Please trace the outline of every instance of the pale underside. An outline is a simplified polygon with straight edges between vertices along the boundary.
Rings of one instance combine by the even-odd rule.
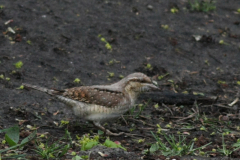
[[[74,100],[61,96],[56,96],[57,98],[66,104],[72,107],[72,110],[74,114],[78,117],[80,117],[90,121],[97,121],[101,123],[109,120],[118,118],[119,117],[133,107],[131,104],[132,103],[127,103],[127,101],[125,98],[122,102],[121,105],[110,107],[106,107],[99,105],[86,103]]]

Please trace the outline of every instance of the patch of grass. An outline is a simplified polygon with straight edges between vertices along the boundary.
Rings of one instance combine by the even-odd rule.
[[[41,156],[42,159],[59,158],[66,154],[69,148],[70,148],[70,144],[66,144],[66,143],[61,144],[60,140],[66,139],[70,136],[68,131],[66,131],[65,136],[61,138],[57,141],[50,145],[49,146],[48,140],[45,144],[38,141],[36,141],[36,149],[33,150],[37,153],[37,154]]]
[[[217,151],[226,156],[230,156],[232,153],[233,152],[239,149],[240,149],[240,139],[238,139],[236,143],[233,144],[231,148],[228,149],[226,146],[224,139],[224,135],[226,134],[222,134],[222,149],[218,149]]]
[[[138,105],[139,111],[134,115],[135,110],[136,112],[136,107],[133,107],[133,108],[129,110],[129,114],[132,116],[134,117],[132,118],[138,118],[142,112],[148,105],[150,101],[150,100],[144,104],[140,104]]]
[[[194,153],[196,152],[194,151],[199,151],[207,146],[212,143],[209,143],[205,145],[194,149],[194,140],[192,140],[187,144],[186,140],[186,136],[180,135],[179,135],[177,139],[174,135],[167,135],[164,133],[162,133],[164,137],[167,142],[167,144],[166,144],[156,135],[152,132],[151,132],[153,136],[157,142],[151,145],[149,152],[152,153],[159,151],[160,153],[161,154],[165,156],[179,156],[190,155]]]
[[[216,6],[214,1],[212,0],[189,0],[188,3],[190,7],[191,12],[192,11],[205,12],[213,11],[216,10]]]

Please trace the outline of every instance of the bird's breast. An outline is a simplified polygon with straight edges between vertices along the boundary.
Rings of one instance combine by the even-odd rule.
[[[86,104],[82,103],[78,105],[73,107],[73,113],[77,116],[85,119],[91,121],[106,121],[110,119],[114,119],[117,118],[126,112],[130,109],[130,104],[126,105],[122,105],[111,107],[107,107],[99,105],[93,104]]]

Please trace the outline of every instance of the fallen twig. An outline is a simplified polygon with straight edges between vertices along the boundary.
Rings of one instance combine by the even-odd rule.
[[[177,122],[181,121],[192,118],[198,113],[196,112],[192,114],[187,117],[177,120]]]
[[[231,103],[227,105],[231,107],[239,101],[239,98],[238,97]]]
[[[172,116],[173,116],[173,112],[172,111],[168,106],[163,103],[162,102],[162,106],[163,106],[168,109]]]

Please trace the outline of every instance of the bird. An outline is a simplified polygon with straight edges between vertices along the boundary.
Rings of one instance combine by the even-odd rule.
[[[150,77],[140,72],[136,72],[129,75],[117,82],[109,85],[99,85],[85,86],[75,87],[67,89],[62,90],[50,89],[29,84],[23,83],[24,88],[31,88],[48,94],[55,97],[60,101],[72,108],[73,112],[76,116],[92,122],[95,126],[101,130],[106,134],[112,136],[118,136],[124,134],[124,132],[114,133],[107,129],[102,126],[102,123],[107,122],[118,118],[128,111],[134,107],[138,96],[144,92],[160,90],[158,86],[154,84]]]

